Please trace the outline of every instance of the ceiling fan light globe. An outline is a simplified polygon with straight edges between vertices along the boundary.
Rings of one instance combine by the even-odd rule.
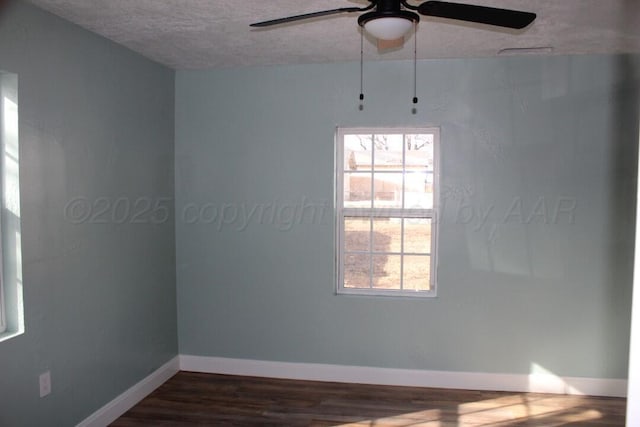
[[[403,37],[413,28],[413,21],[403,17],[382,17],[370,20],[364,23],[364,29],[370,34],[378,39],[385,40],[395,40]]]

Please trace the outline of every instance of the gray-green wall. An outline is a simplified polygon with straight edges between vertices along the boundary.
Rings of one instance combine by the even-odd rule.
[[[176,213],[178,320],[180,354],[268,360],[436,370],[514,373],[538,372],[541,368],[562,376],[626,378],[627,368],[633,245],[640,58],[620,56],[577,56],[420,61],[418,67],[419,106],[411,114],[412,62],[381,62],[365,65],[365,105],[358,111],[359,64],[334,64],[178,72],[176,87]],[[335,126],[440,126],[441,134],[442,207],[438,251],[438,298],[431,299],[337,296],[334,292],[333,162]],[[329,215],[320,215],[325,202]]]
[[[74,425],[177,355],[175,277],[173,140],[174,72],[21,1],[8,4],[0,16],[0,69],[19,74],[19,103],[23,277],[26,333],[0,344],[0,426],[65,426]],[[152,221],[148,212],[138,217],[143,223],[133,223],[125,215],[122,201],[116,221],[112,221],[113,205],[119,197],[134,202],[142,197],[168,205],[170,216]],[[53,389],[52,395],[39,399],[38,375],[50,369]],[[93,207],[92,218],[82,221],[78,210],[68,210],[76,200],[87,200]],[[105,215],[94,215],[107,204],[112,206]],[[142,210],[145,202],[138,202],[137,210]]]

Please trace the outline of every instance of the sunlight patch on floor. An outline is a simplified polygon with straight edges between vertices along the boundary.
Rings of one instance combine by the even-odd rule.
[[[358,422],[340,425],[340,427],[393,427],[416,426],[441,427],[448,427],[450,424],[444,424],[440,421],[443,416],[441,409],[431,409],[429,410],[419,411],[371,420],[365,420]]]
[[[523,402],[516,403],[494,402],[505,399],[497,399],[471,403],[471,407],[476,407],[477,411],[471,411],[470,408],[463,409],[458,417],[457,426],[490,426],[495,427],[512,425],[516,422],[539,420],[546,426],[559,426],[571,423],[591,421],[601,418],[602,414],[598,411],[576,406],[559,405],[558,401],[553,398],[544,398],[521,396],[511,396],[515,398],[519,397]],[[574,402],[579,405],[578,401]]]
[[[502,396],[494,399],[488,399],[470,402],[447,408],[445,402],[442,409],[432,409],[407,413],[376,419],[365,420],[353,423],[343,424],[342,427],[468,427],[503,427],[512,426],[516,423],[539,422],[543,425],[548,426],[578,425],[583,422],[593,421],[602,417],[602,413],[596,410],[583,407],[583,399],[579,396],[567,401],[568,396],[560,396],[515,394]]]

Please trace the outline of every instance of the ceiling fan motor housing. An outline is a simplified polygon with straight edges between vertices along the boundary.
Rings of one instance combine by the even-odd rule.
[[[358,24],[362,27],[366,29],[371,33],[381,39],[393,39],[398,37],[398,35],[386,37],[382,36],[385,32],[372,31],[373,22],[371,21],[381,20],[380,23],[386,20],[394,20],[405,21],[412,25],[413,24],[419,22],[420,18],[417,13],[401,9],[401,2],[398,0],[376,0],[376,11],[365,13],[358,18]]]
[[[372,20],[385,17],[394,17],[406,19],[415,22],[419,22],[420,18],[418,14],[401,9],[401,4],[399,0],[376,0],[376,11],[365,13],[358,18],[358,24],[361,26]]]

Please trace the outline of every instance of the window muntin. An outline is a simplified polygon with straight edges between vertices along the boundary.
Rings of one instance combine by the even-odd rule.
[[[388,129],[360,128],[354,129],[339,128],[337,132],[336,167],[337,199],[337,237],[338,293],[389,295],[435,296],[435,276],[437,193],[437,168],[439,132],[437,128]]]

